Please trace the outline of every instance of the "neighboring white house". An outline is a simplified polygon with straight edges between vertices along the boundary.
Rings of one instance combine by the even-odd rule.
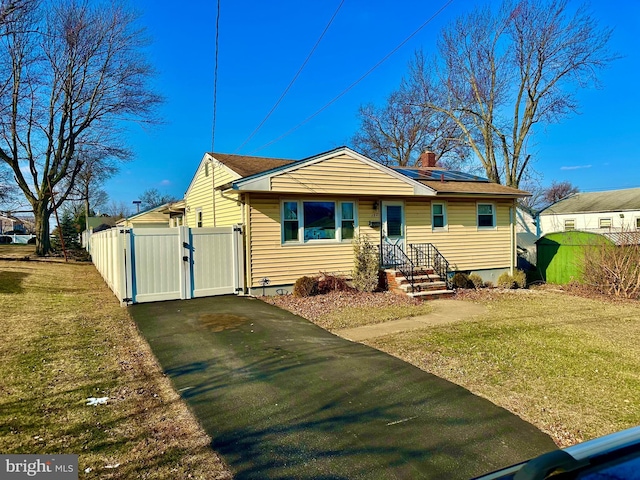
[[[539,237],[550,233],[571,230],[585,230],[602,232],[617,231],[623,229],[640,230],[640,188],[596,192],[576,193],[555,203],[544,209],[538,215]]]
[[[537,261],[537,247],[536,242],[538,239],[536,219],[531,210],[519,204],[516,210],[516,228],[518,259],[518,264],[519,268],[526,269],[531,265],[535,265]]]

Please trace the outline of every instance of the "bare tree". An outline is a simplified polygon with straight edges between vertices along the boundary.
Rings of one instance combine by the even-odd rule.
[[[567,181],[557,182],[552,180],[552,184],[543,191],[542,200],[548,204],[554,203],[568,196],[579,192],[579,188]]]
[[[118,220],[124,218],[128,217],[132,214],[132,210],[130,205],[123,201],[111,201],[105,208],[104,213]]]
[[[535,124],[555,122],[576,111],[578,106],[575,94],[577,88],[597,84],[597,73],[617,57],[607,49],[612,30],[600,27],[584,6],[571,14],[565,0],[522,0],[517,2],[506,0],[497,12],[487,7],[477,9],[461,17],[443,31],[438,47],[438,57],[432,62],[426,62],[419,52],[410,65],[410,82],[417,90],[426,85],[440,85],[439,90],[423,92],[421,106],[446,115],[461,129],[467,143],[481,163],[489,179],[513,187],[518,187],[530,163],[531,155],[526,148]]]
[[[359,110],[360,128],[352,140],[355,147],[370,158],[386,165],[411,166],[416,164],[421,154],[427,150],[434,152],[438,161],[458,161],[466,158],[466,146],[460,139],[461,133],[456,124],[445,115],[431,110],[426,110],[420,106],[416,93],[421,94],[415,89],[406,89],[404,83],[400,89],[390,94],[384,106],[379,108],[371,104],[361,106]]]
[[[118,166],[107,156],[97,155],[95,150],[85,153],[81,147],[78,152],[78,156],[81,160],[82,166],[76,176],[74,185],[72,185],[68,199],[74,202],[78,202],[82,203],[84,209],[85,229],[89,229],[89,217],[96,208],[107,206],[108,199],[108,195],[101,187],[103,183],[117,172]]]
[[[126,120],[151,121],[154,108],[161,99],[150,90],[148,83],[153,73],[142,52],[146,41],[143,31],[136,25],[137,16],[121,2],[99,6],[81,0],[41,1],[32,10],[5,23],[3,36],[0,40],[0,77],[9,87],[0,91],[0,159],[10,167],[18,186],[33,209],[36,225],[36,251],[40,256],[50,251],[49,220],[54,207],[62,204],[70,194],[84,165],[83,151],[108,160],[129,158],[130,152],[122,143],[121,130]]]
[[[140,197],[141,205],[143,209],[150,209],[168,203],[177,201],[176,197],[169,194],[164,193],[160,193],[159,189],[151,188],[144,191]]]

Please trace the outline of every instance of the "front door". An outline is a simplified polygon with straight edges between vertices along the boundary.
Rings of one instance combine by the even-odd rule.
[[[404,207],[403,202],[382,202],[382,262],[383,266],[393,266],[399,262],[403,262],[402,255],[398,255],[405,250],[405,230]]]

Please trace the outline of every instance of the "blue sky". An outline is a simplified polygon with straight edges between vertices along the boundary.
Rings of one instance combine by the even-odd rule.
[[[278,0],[271,2],[222,0],[219,39],[218,103],[214,151],[299,159],[349,143],[358,126],[357,111],[360,104],[371,102],[380,104],[398,84],[415,49],[433,52],[440,29],[477,2],[456,0],[392,57],[337,102],[289,136],[265,148],[258,149],[294,127],[323,106],[360,77],[444,5],[446,1],[416,1],[346,0],[336,19],[292,89],[258,134],[241,151],[236,151],[271,108],[299,68],[341,0],[309,1]],[[127,140],[136,154],[105,187],[112,200],[129,203],[150,187],[182,198],[203,153],[211,150],[215,40],[215,0],[190,0],[179,5],[165,0],[133,0],[153,41],[148,54],[158,73],[153,85],[167,100],[158,112],[165,123],[151,128],[132,126]],[[640,76],[640,1],[594,0],[590,7],[602,25],[613,27],[612,49],[623,56],[601,75],[602,87],[579,92],[580,114],[564,119],[562,123],[537,128],[533,143],[534,168],[543,175],[542,184],[568,180],[584,191],[634,187],[639,186],[640,148],[639,138]]]

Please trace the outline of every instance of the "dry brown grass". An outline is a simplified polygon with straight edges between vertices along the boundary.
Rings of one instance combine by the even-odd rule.
[[[230,472],[210,448],[210,440],[162,373],[147,344],[139,335],[126,310],[120,306],[91,264],[0,261],[0,310],[2,314],[2,331],[0,337],[0,450],[4,453],[78,453],[82,478],[203,478],[231,478]],[[106,405],[86,406],[87,397],[109,397]]]
[[[35,245],[14,244],[10,244],[6,245],[0,245],[0,259],[22,259],[31,257],[35,255]]]
[[[473,294],[473,298],[486,306],[487,313],[472,321],[434,327],[428,330],[383,337],[367,343],[441,377],[456,383],[515,413],[551,435],[559,446],[565,446],[640,424],[640,303],[612,302],[547,291],[508,291],[498,292],[489,290]]]

